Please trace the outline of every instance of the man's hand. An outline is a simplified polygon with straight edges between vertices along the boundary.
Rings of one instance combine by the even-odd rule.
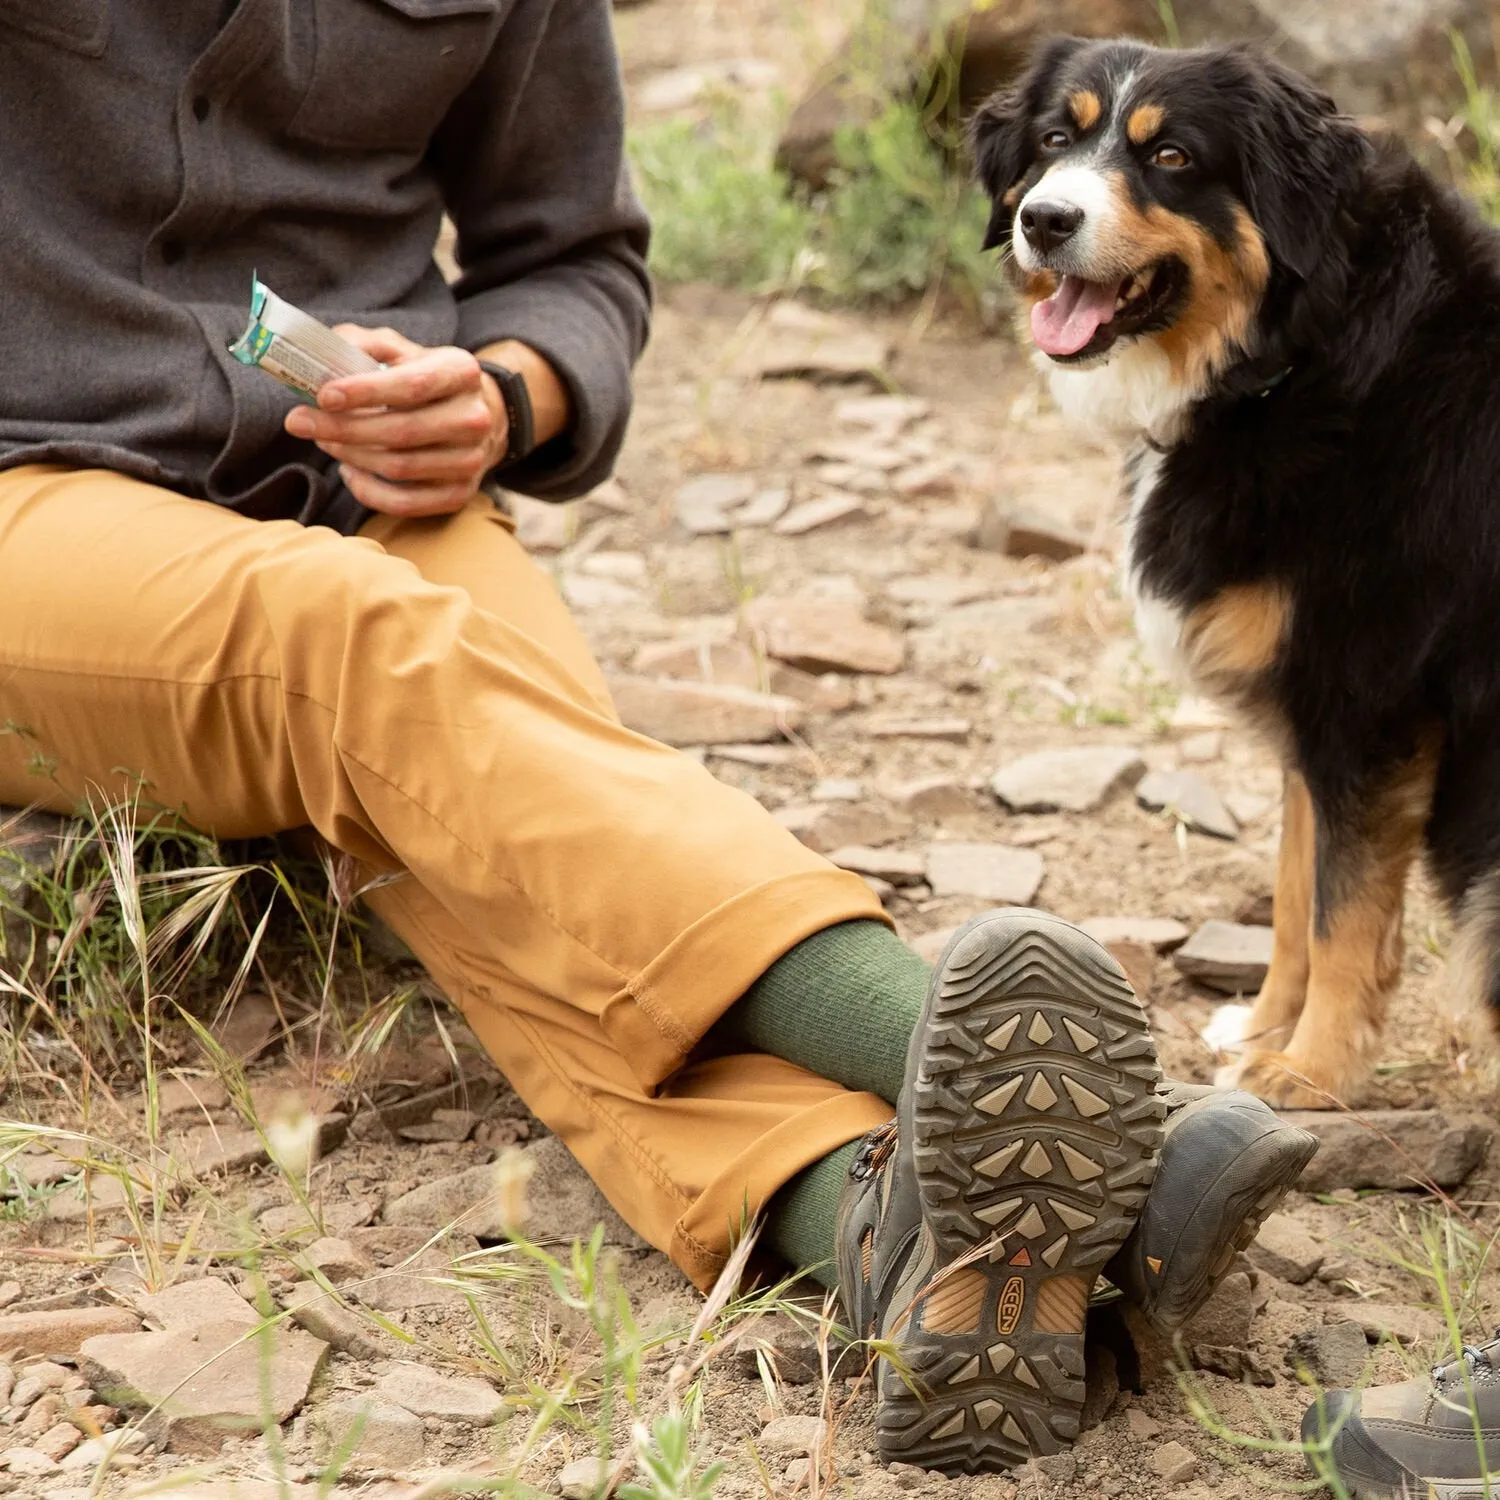
[[[320,391],[318,408],[298,407],[288,414],[284,426],[293,436],[311,440],[340,463],[340,474],[355,497],[370,509],[400,516],[440,515],[458,511],[472,498],[485,474],[506,454],[509,424],[496,381],[481,370],[475,355],[455,347],[426,348],[389,329],[373,330],[346,324],[334,330],[388,368],[329,381]]]

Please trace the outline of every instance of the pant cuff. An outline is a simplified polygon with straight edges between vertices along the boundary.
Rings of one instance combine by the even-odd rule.
[[[866,919],[894,926],[872,890],[861,878],[832,866],[775,878],[736,895],[696,921],[606,1003],[600,1017],[601,1025],[646,1092],[651,1093],[680,1066],[716,1020],[779,958],[808,936],[843,921]]]
[[[839,1094],[783,1122],[726,1165],[675,1224],[668,1252],[674,1263],[705,1293],[712,1287],[747,1226],[761,1213],[772,1196],[802,1170],[891,1119],[891,1105],[871,1093]],[[835,1249],[830,1239],[829,1257]]]

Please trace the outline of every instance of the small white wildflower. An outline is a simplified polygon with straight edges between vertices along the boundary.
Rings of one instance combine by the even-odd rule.
[[[518,1147],[510,1146],[502,1150],[494,1165],[494,1190],[497,1216],[506,1233],[514,1237],[523,1234],[529,1217],[527,1188],[535,1169],[534,1160]]]
[[[279,1168],[290,1179],[297,1182],[305,1182],[316,1160],[318,1139],[318,1123],[316,1117],[301,1100],[288,1107],[267,1123],[265,1133],[268,1150]]]

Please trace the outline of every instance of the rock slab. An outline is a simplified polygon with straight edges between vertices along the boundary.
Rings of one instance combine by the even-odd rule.
[[[811,1416],[780,1416],[768,1423],[757,1440],[757,1446],[765,1453],[792,1455],[805,1455],[817,1452],[827,1440],[828,1424],[822,1418]]]
[[[970,896],[1007,905],[1029,905],[1041,884],[1044,872],[1043,858],[1033,850],[1005,845],[955,842],[935,844],[927,851],[926,874],[934,896]]]
[[[1250,994],[1259,990],[1270,962],[1273,945],[1273,929],[1212,920],[1203,924],[1186,944],[1173,954],[1173,961],[1182,974],[1220,992],[1231,994]]]
[[[780,739],[799,724],[804,710],[795,699],[730,685],[661,680],[615,673],[608,682],[620,718],[628,727],[668,745],[687,746],[731,742],[763,742]]]
[[[133,1333],[141,1328],[140,1319],[128,1310],[117,1307],[83,1307],[77,1308],[0,1315],[0,1352],[20,1351],[53,1355],[75,1355],[87,1340],[101,1335]]]
[[[1321,1146],[1298,1182],[1305,1192],[1325,1192],[1340,1188],[1406,1189],[1429,1181],[1444,1189],[1459,1186],[1489,1158],[1494,1128],[1483,1120],[1453,1119],[1441,1110],[1368,1110],[1357,1115],[1334,1111],[1287,1111],[1281,1118],[1315,1133]]]
[[[1362,1326],[1356,1321],[1343,1320],[1294,1334],[1285,1355],[1286,1365],[1295,1373],[1305,1369],[1323,1389],[1350,1388],[1358,1383],[1369,1357],[1369,1349]]]
[[[1326,1257],[1326,1249],[1311,1236],[1298,1220],[1285,1213],[1273,1213],[1266,1218],[1248,1252],[1252,1262],[1261,1269],[1294,1285],[1306,1283],[1315,1275]]]
[[[328,1346],[304,1332],[277,1323],[256,1334],[260,1318],[229,1284],[207,1277],[142,1301],[165,1326],[162,1332],[104,1335],[88,1339],[79,1350],[80,1367],[94,1389],[110,1404],[152,1413],[144,1425],[173,1452],[215,1454],[227,1438],[262,1430],[267,1418],[282,1423],[301,1406],[328,1353]]]
[[[424,1460],[424,1428],[422,1418],[391,1401],[363,1396],[350,1396],[320,1407],[308,1421],[315,1454],[321,1462],[341,1453],[351,1468],[398,1473],[421,1467]]]
[[[478,1378],[442,1375],[414,1362],[395,1361],[384,1367],[377,1379],[375,1389],[379,1396],[418,1417],[427,1417],[474,1426],[486,1426],[496,1421],[505,1411],[504,1400],[494,1388]]]
[[[852,600],[819,598],[759,598],[747,605],[743,614],[746,627],[760,643],[766,654],[808,672],[845,671],[891,675],[901,669],[905,659],[905,646],[899,633],[865,619],[858,604]]]
[[[997,770],[990,783],[996,796],[1015,812],[1088,812],[1098,807],[1115,789],[1136,784],[1146,772],[1145,762],[1138,751],[1129,747],[1089,746],[1043,751],[1022,757]]]
[[[531,1167],[527,1193],[527,1234],[535,1239],[569,1241],[576,1237],[586,1239],[596,1225],[603,1223],[606,1242],[632,1249],[649,1249],[645,1241],[624,1222],[557,1136],[547,1136],[522,1148],[522,1154]],[[458,1221],[458,1228],[485,1241],[507,1238],[494,1166],[482,1165],[423,1185],[389,1203],[384,1214],[384,1223],[432,1229]]]
[[[1135,786],[1137,801],[1147,809],[1168,811],[1193,830],[1227,840],[1239,838],[1238,824],[1219,794],[1206,779],[1193,771],[1151,771]]]

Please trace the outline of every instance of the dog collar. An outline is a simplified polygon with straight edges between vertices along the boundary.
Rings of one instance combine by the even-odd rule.
[[[1245,393],[1247,397],[1264,397],[1283,382],[1292,372],[1293,366],[1289,365],[1276,372],[1266,379],[1258,386]]]

